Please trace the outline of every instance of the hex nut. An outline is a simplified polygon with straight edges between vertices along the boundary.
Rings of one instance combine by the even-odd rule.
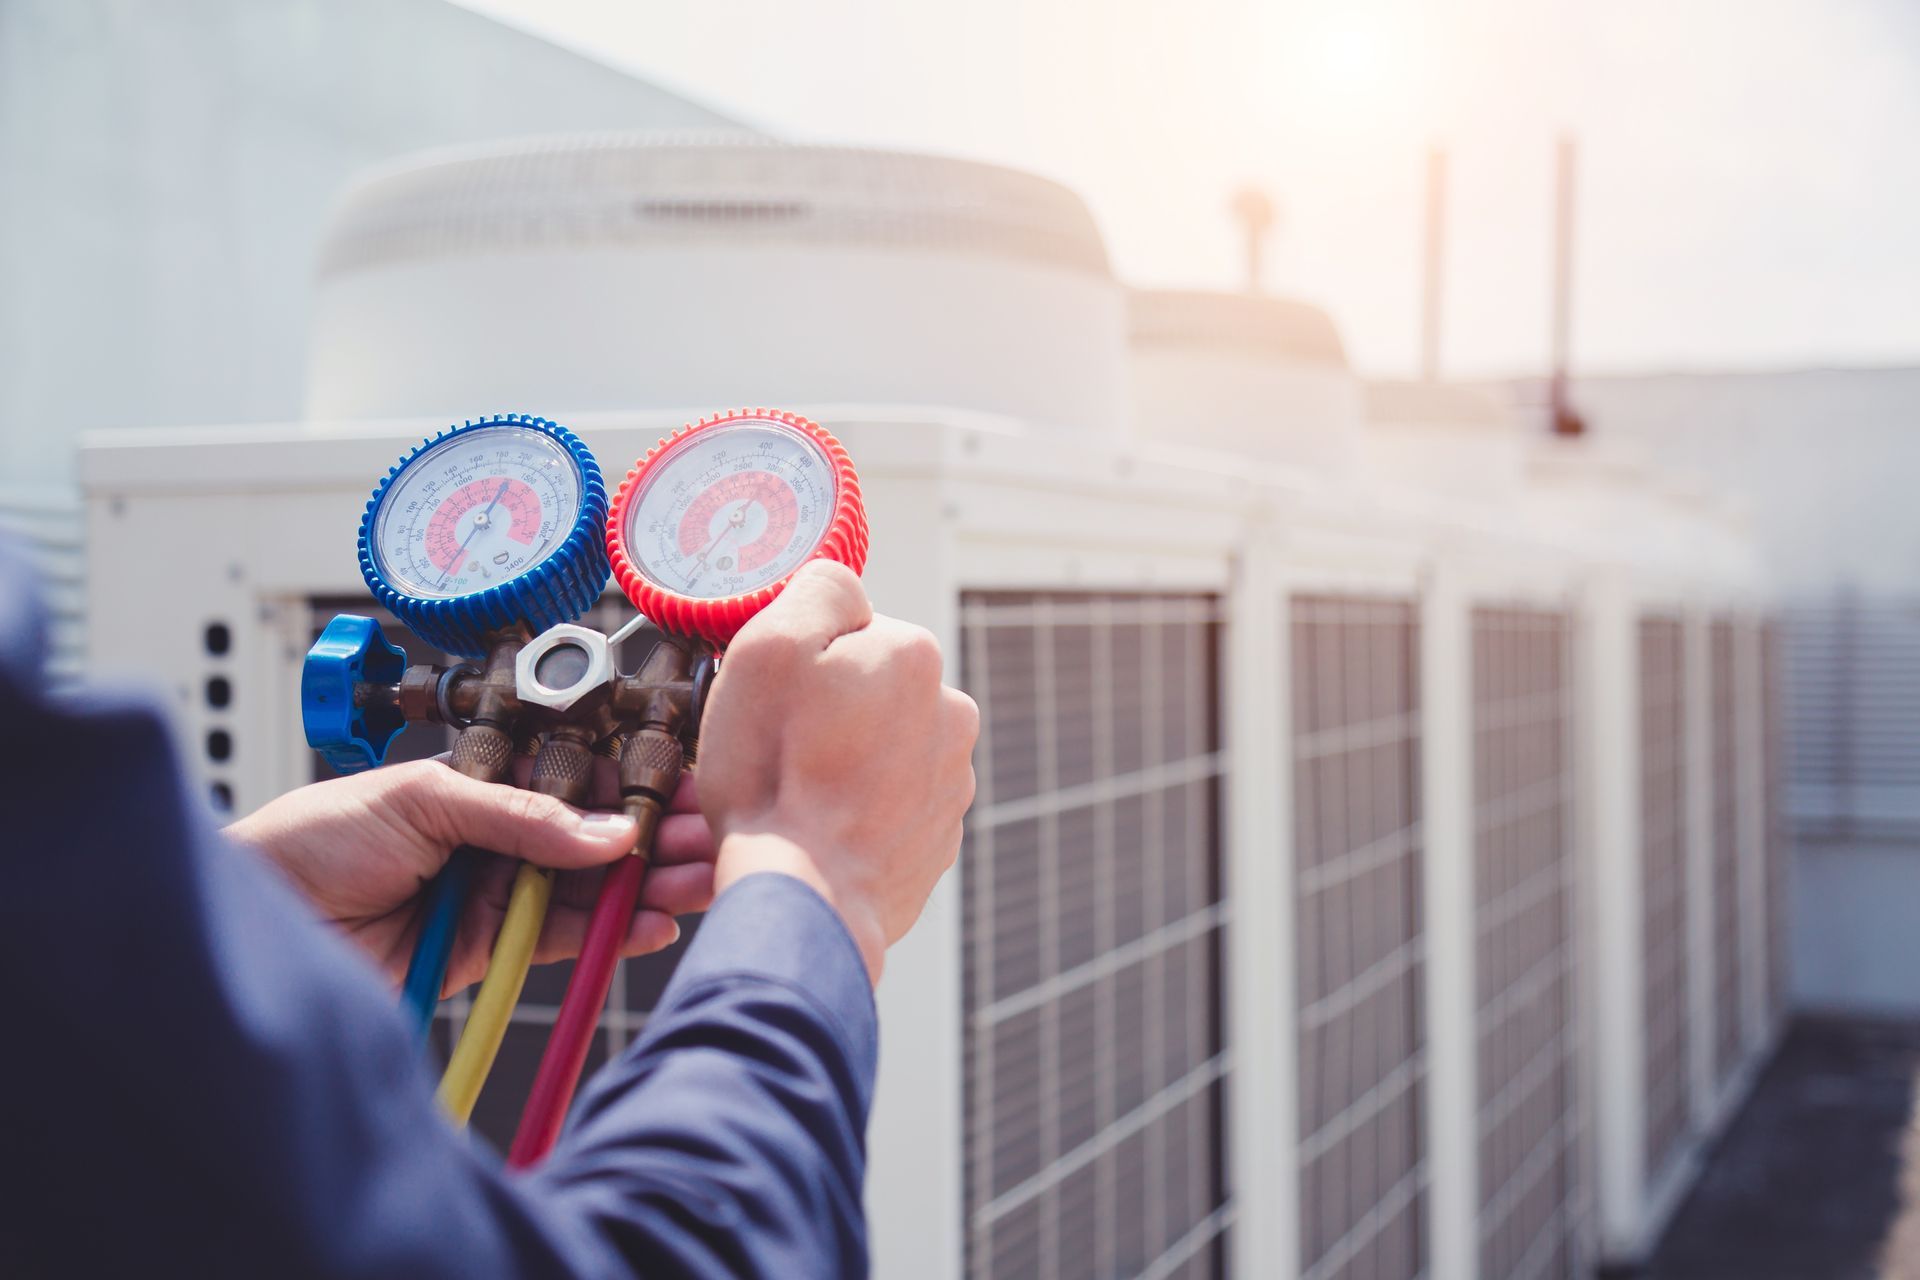
[[[593,690],[612,683],[614,668],[608,639],[597,631],[568,622],[549,628],[524,646],[517,657],[515,671],[516,693],[522,702],[564,712]],[[568,645],[585,651],[585,668],[578,678],[565,687],[554,687],[544,682],[538,673],[543,658]]]

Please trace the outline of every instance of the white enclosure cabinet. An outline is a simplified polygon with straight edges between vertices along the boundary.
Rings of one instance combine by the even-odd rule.
[[[1770,838],[1769,640],[1752,579],[1680,540],[1723,546],[1727,535],[1667,512],[1668,562],[1615,550],[1590,527],[1531,516],[1524,487],[1496,501],[1254,462],[1233,465],[977,413],[798,404],[840,436],[859,463],[874,533],[867,582],[879,608],[931,627],[984,712],[978,795],[960,864],[888,965],[869,1195],[881,1275],[1569,1276],[1641,1252],[1694,1172],[1698,1148],[1744,1092],[1778,1025],[1779,844]],[[315,774],[297,724],[297,669],[318,623],[362,593],[351,544],[369,483],[437,421],[132,433],[96,439],[86,456],[92,667],[164,681],[201,781],[241,811]],[[614,474],[686,415],[638,410],[569,420]],[[667,960],[629,964],[603,1052],[636,1035]],[[552,1006],[534,990],[522,1011],[535,1037]],[[593,618],[610,627],[628,612],[616,599]]]

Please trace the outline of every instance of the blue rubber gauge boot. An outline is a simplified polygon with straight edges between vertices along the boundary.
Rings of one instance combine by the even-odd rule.
[[[571,431],[547,419],[511,414],[468,422],[423,441],[376,486],[361,522],[358,549],[361,571],[375,599],[424,641],[463,658],[483,658],[489,633],[524,624],[532,635],[577,618],[597,601],[610,577],[605,532],[609,502],[601,473],[590,451]]]

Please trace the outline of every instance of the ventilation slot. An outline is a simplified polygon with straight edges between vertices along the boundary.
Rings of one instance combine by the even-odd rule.
[[[1573,792],[1569,626],[1562,613],[1488,609],[1473,615],[1474,873],[1480,1276],[1495,1278],[1571,1275],[1577,1272],[1587,1204],[1582,1162],[1585,1138],[1575,1079],[1582,1047],[1576,1010],[1576,869],[1570,835]]]
[[[1419,790],[1421,737],[1416,608],[1407,600],[1295,596],[1291,603],[1296,905],[1299,989],[1301,1253],[1304,1280],[1409,1280],[1423,1273],[1427,1167],[1422,1139],[1426,1063],[1423,1007],[1422,836]]]
[[[1741,1019],[1741,972],[1738,810],[1739,804],[1736,721],[1735,629],[1730,619],[1716,618],[1709,626],[1712,797],[1712,846],[1715,1078],[1724,1082],[1741,1063],[1743,1047]]]
[[[1687,1131],[1689,1115],[1686,916],[1683,626],[1677,619],[1648,617],[1639,622],[1644,986],[1645,1165],[1652,1183],[1678,1149]]]

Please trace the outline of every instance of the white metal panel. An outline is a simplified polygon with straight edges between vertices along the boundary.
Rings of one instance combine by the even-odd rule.
[[[1230,1275],[1283,1277],[1294,1270],[1299,1229],[1298,1170],[1293,1156],[1298,1137],[1298,1063],[1295,1039],[1297,976],[1293,936],[1293,772],[1280,764],[1288,756],[1285,726],[1293,720],[1292,639],[1270,530],[1258,526],[1239,564],[1230,605],[1237,624],[1228,630],[1227,687],[1233,695],[1222,700],[1228,758],[1228,866],[1235,921],[1228,933],[1229,1034],[1237,1065],[1230,1077],[1229,1167],[1237,1212],[1231,1238]]]
[[[1430,1190],[1431,1273],[1436,1280],[1469,1280],[1484,1275],[1479,1220],[1483,1152],[1478,1130],[1475,869],[1475,728],[1473,674],[1479,666],[1464,573],[1449,559],[1429,575],[1422,601],[1421,650],[1422,779],[1423,801],[1428,1082],[1426,1122],[1430,1166],[1436,1171]]]
[[[1578,748],[1580,764],[1578,791],[1589,799],[1580,855],[1593,890],[1590,919],[1592,944],[1586,989],[1592,993],[1594,1050],[1592,1066],[1600,1249],[1609,1260],[1637,1263],[1645,1246],[1648,1098],[1644,1085],[1648,1037],[1644,1013],[1647,960],[1643,917],[1646,874],[1642,845],[1647,781],[1642,755],[1642,645],[1629,577],[1617,572],[1596,576],[1583,595],[1580,639],[1575,651],[1578,718],[1584,729]]]
[[[869,1174],[867,1186],[872,1264],[875,1276],[947,1280],[960,1274],[963,1235],[962,1136],[961,976],[955,958],[961,949],[962,872],[947,875],[928,901],[913,931],[890,951],[876,997],[881,1029],[881,1061],[868,1137]],[[962,658],[957,594],[951,588],[954,557],[950,526],[925,514],[940,507],[940,483],[931,476],[900,476],[882,484],[870,484],[864,493],[873,541],[863,578],[877,610],[924,625],[941,641],[946,661],[945,679],[958,683]]]

